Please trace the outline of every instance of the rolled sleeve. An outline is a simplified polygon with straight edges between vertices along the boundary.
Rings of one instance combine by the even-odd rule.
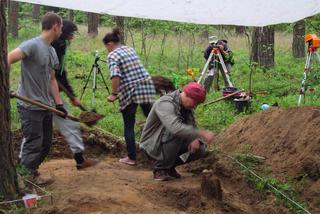
[[[112,80],[112,78],[117,76],[121,78],[121,71],[119,65],[119,60],[115,59],[117,58],[112,57],[108,57],[108,65],[110,73],[110,77]]]

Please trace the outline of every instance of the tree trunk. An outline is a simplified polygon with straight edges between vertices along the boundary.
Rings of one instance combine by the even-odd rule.
[[[17,38],[18,36],[18,16],[19,6],[18,2],[14,1],[10,1],[9,6],[9,25],[8,27],[9,31],[13,38]]]
[[[251,60],[253,62],[257,62],[259,66],[265,69],[268,69],[274,66],[274,27],[272,26],[267,26],[265,27],[255,27],[253,31],[252,38]]]
[[[99,18],[99,14],[92,13],[88,13],[88,32],[89,36],[94,37],[96,37],[98,34],[98,30]]]
[[[69,10],[68,15],[68,19],[72,21],[74,20],[74,11],[73,10]]]
[[[32,10],[32,19],[34,23],[38,23],[40,20],[40,5],[34,4]]]
[[[10,117],[9,87],[9,75],[7,61],[7,41],[6,24],[6,20],[4,8],[4,1],[1,1],[0,4],[0,104],[0,121],[1,119],[0,128],[0,179],[0,196],[2,196],[6,199],[13,199],[15,196],[17,187],[16,186],[16,175],[14,163],[13,158],[13,150],[11,142],[11,133],[10,128],[11,124]]]
[[[113,19],[116,24],[116,26],[120,29],[121,35],[121,44],[125,44],[125,30],[124,17],[118,16],[114,16]]]
[[[239,35],[243,35],[245,33],[246,29],[246,27],[244,26],[236,26],[236,34]]]
[[[305,42],[304,38],[305,34],[305,23],[304,19],[294,23],[293,30],[293,41],[292,46],[293,56],[296,58],[300,58],[305,57]]]
[[[255,27],[253,29],[252,36],[251,49],[250,62],[253,63],[258,63],[258,52],[259,36],[259,28]]]
[[[259,51],[259,63],[261,67],[268,69],[274,66],[274,27],[272,26],[267,26],[262,28],[261,40],[260,41],[259,48],[258,53]]]

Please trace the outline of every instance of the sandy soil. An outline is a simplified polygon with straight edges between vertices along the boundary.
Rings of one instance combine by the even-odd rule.
[[[241,118],[233,124],[223,133],[219,137],[220,144],[219,146],[222,151],[229,153],[244,153],[248,152],[260,156],[265,157],[265,168],[269,169],[273,177],[285,182],[289,181],[298,183],[299,192],[301,200],[305,202],[313,213],[320,213],[320,133],[320,107],[296,107],[291,109],[272,108],[266,111]]]

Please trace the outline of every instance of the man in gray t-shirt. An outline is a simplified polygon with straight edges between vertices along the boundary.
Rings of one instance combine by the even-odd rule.
[[[55,77],[55,73],[54,69],[58,67],[58,59],[55,51],[51,45],[52,41],[56,40],[61,35],[62,22],[61,17],[52,12],[47,12],[42,20],[42,31],[40,36],[24,42],[17,48],[12,51],[8,54],[8,66],[14,63],[21,60],[21,73],[20,82],[17,94],[40,102],[51,106],[55,103],[57,109],[67,114],[67,112],[63,107],[57,84]],[[39,176],[38,167],[44,160],[48,154],[51,146],[52,136],[52,113],[33,105],[28,104],[18,100],[18,108],[23,136],[23,141],[21,147],[20,156],[21,162],[30,172],[33,176],[35,184],[45,184],[52,181],[52,179],[45,179]]]
[[[48,44],[39,36],[24,42],[18,47],[23,53],[25,57],[21,62],[21,77],[19,85],[17,92],[18,95],[30,98],[31,99],[36,100],[44,104],[51,106],[54,104],[53,99],[51,95],[50,83],[51,79],[51,71],[59,67],[59,62],[55,51],[53,47],[49,44]],[[43,110],[42,108],[26,103],[22,101],[18,101],[18,106],[20,106],[30,110]]]

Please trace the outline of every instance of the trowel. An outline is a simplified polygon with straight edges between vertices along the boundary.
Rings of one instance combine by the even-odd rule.
[[[179,156],[181,160],[185,163],[188,159],[190,155],[190,154],[189,150],[188,152],[186,152],[182,154]]]

